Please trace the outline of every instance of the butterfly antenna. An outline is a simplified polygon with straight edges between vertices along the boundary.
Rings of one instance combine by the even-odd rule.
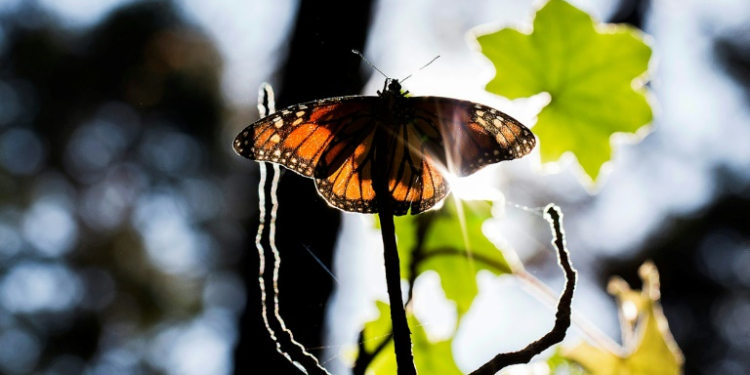
[[[418,72],[430,65],[440,57],[440,55],[438,55],[429,62],[419,69],[418,69],[417,73]],[[415,73],[413,73],[398,82],[402,83],[413,75]]]
[[[386,78],[390,78],[386,75],[376,67],[363,56],[362,53],[355,49],[352,49],[352,53],[356,54],[361,57],[363,61],[364,61],[374,69],[384,76]]]

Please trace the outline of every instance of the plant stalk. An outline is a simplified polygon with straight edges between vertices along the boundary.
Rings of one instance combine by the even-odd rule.
[[[411,333],[408,326],[402,296],[399,258],[395,235],[395,228],[392,211],[388,204],[379,203],[379,215],[384,248],[384,253],[386,277],[393,331],[393,335],[398,371],[398,375],[416,375],[412,351]]]
[[[389,300],[398,375],[417,375],[412,350],[412,343],[404,306],[401,287],[400,262],[396,241],[395,232],[393,200],[389,186],[389,167],[393,161],[389,159],[390,154],[387,131],[381,128],[376,131],[374,144],[375,148],[373,182],[373,187],[375,191],[384,249],[384,256],[386,279]]]

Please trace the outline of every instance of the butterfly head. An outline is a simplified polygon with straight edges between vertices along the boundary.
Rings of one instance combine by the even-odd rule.
[[[401,85],[397,79],[387,78],[385,83],[386,87],[386,91],[394,93],[401,93],[402,86]]]
[[[397,79],[391,78],[386,78],[385,84],[382,92],[378,91],[378,94],[383,97],[389,97],[406,96],[408,93],[408,91],[402,92],[402,87],[400,83]]]

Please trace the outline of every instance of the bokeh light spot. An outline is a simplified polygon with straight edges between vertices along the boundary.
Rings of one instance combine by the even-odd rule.
[[[23,232],[25,239],[35,247],[38,252],[45,256],[52,257],[62,256],[72,250],[77,241],[78,235],[78,227],[71,212],[62,205],[49,199],[43,199],[37,201],[28,211],[25,216],[23,222]]]
[[[245,307],[246,299],[245,288],[242,280],[236,274],[227,272],[211,274],[207,279],[204,287],[203,296],[203,302],[208,307],[215,307],[224,308],[235,313],[241,313]]]
[[[21,109],[20,106],[20,102],[18,96],[11,86],[0,80],[0,126],[9,124],[17,118]],[[0,32],[0,48],[2,48],[2,32]]]
[[[713,322],[727,342],[738,350],[742,350],[750,347],[750,315],[750,297],[738,294],[734,294],[728,296],[717,302],[714,307]]]
[[[99,171],[108,166],[114,161],[124,149],[126,145],[126,139],[121,129],[117,126],[107,121],[96,120],[88,124],[82,126],[76,130],[71,139],[67,151],[68,157],[73,174],[85,178],[89,174]]]
[[[4,133],[0,138],[0,161],[5,169],[12,173],[22,175],[27,175],[35,173],[40,167],[44,158],[45,151],[41,142],[35,133],[26,129],[11,129]]]
[[[195,275],[202,274],[207,271],[206,257],[212,244],[212,240],[208,234],[190,224],[188,220],[185,202],[176,193],[171,194],[163,193],[151,194],[141,199],[136,205],[134,220],[134,225],[139,231],[144,241],[147,252],[151,261],[167,273],[189,275]]]
[[[201,375],[205,374],[222,375],[228,374],[231,370],[232,350],[234,338],[229,331],[222,329],[224,318],[217,314],[207,314],[188,325],[168,329],[163,331],[154,339],[150,358],[153,364],[162,368],[169,375]]]
[[[38,338],[26,331],[19,328],[13,328],[0,333],[0,368],[1,372],[8,374],[25,374],[30,373],[37,363],[41,350],[41,345]]]
[[[80,281],[73,271],[61,264],[48,264],[36,262],[23,262],[10,269],[0,283],[0,301],[10,312],[25,313],[33,313],[45,311],[62,311],[74,308],[82,297]]]
[[[63,355],[53,360],[49,366],[45,375],[76,375],[84,373],[85,366],[85,362],[80,358],[75,356],[67,355]]]
[[[19,253],[22,245],[23,245],[23,241],[21,237],[18,233],[16,229],[11,226],[6,224],[0,223],[0,260],[9,258],[14,256]]]
[[[193,138],[183,133],[166,128],[156,129],[148,131],[140,149],[140,153],[143,160],[147,165],[151,165],[159,171],[170,175],[177,176],[189,175],[197,170],[201,164],[203,149]]]
[[[135,200],[145,189],[148,181],[142,170],[137,165],[129,164],[123,164],[112,167],[107,173],[106,177],[85,190],[79,210],[88,227],[98,230],[113,230],[122,224]]]

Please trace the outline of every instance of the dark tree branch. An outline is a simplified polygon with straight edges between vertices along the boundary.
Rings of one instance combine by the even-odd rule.
[[[562,227],[562,214],[558,206],[551,204],[545,208],[545,218],[550,224],[554,236],[552,242],[557,250],[559,263],[565,274],[566,282],[565,288],[559,300],[555,323],[553,329],[541,338],[519,351],[499,354],[478,369],[469,375],[491,375],[510,365],[527,363],[535,356],[550,347],[562,341],[571,322],[571,306],[576,280],[576,272],[573,268],[565,244],[564,231]]]

